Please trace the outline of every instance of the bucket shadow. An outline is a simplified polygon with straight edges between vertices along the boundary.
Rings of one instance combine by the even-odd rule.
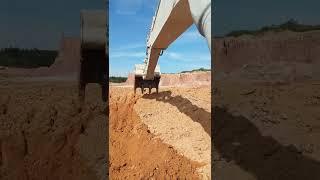
[[[200,108],[187,99],[181,96],[172,96],[172,92],[170,91],[164,91],[162,92],[149,94],[145,94],[141,97],[147,99],[156,99],[156,101],[159,101],[171,104],[171,105],[176,106],[181,113],[183,113],[188,116],[194,121],[200,123],[204,129],[210,136],[211,138],[211,113],[206,111],[202,108]]]
[[[262,136],[257,127],[244,117],[240,116],[234,116],[228,112],[225,108],[215,107],[213,109],[214,116],[213,123],[214,150],[225,160],[234,162],[244,170],[254,175],[257,179],[262,180],[311,180],[320,179],[320,163],[310,158],[305,156],[294,147],[293,145],[285,146],[281,144],[271,137]],[[212,164],[215,165],[220,164],[217,161]]]

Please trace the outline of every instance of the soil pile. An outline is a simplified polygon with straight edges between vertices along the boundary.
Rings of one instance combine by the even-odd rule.
[[[320,126],[319,122],[320,118],[318,111],[320,107],[320,96],[319,83],[310,82],[270,85],[270,84],[237,83],[229,81],[222,81],[218,82],[214,82],[215,89],[214,94],[215,103],[214,104],[213,120],[214,124],[213,129],[214,147],[213,160],[214,170],[213,174],[216,179],[230,179],[249,180],[290,179],[296,180],[301,179],[319,179],[320,175],[319,171],[320,167],[320,146],[319,142],[320,134]]]
[[[222,78],[227,75],[239,79],[255,78],[258,80],[265,80],[269,81],[275,79],[277,81],[302,81],[312,79],[320,80],[320,71],[318,67],[320,66],[320,47],[318,46],[320,42],[320,31],[300,32],[302,33],[285,31],[286,32],[270,32],[260,36],[247,36],[219,38],[215,39],[214,62],[216,77]],[[249,67],[255,67],[254,71]],[[280,70],[284,68],[284,72]]]
[[[77,87],[76,83],[64,82],[34,82],[30,81],[26,82],[19,82],[11,81],[9,82],[1,81],[0,88],[0,179],[72,179],[76,180],[81,179],[105,179],[107,174],[106,167],[106,155],[107,151],[106,146],[106,115],[104,112],[104,106],[101,102],[100,97],[96,94],[100,94],[100,86],[88,86],[87,101],[81,109],[77,100]]]
[[[213,79],[214,90],[213,127],[214,151],[213,155],[214,177],[218,179],[260,180],[279,179],[288,179],[292,180],[305,179],[320,179],[320,145],[318,140],[320,136],[319,119],[320,98],[319,83],[320,77],[319,69],[320,65],[319,56],[320,31],[304,32],[305,33],[285,32],[275,33],[271,32],[260,36],[241,36],[237,38],[224,38],[216,39],[214,64],[215,68],[215,79]]]
[[[74,75],[75,77],[76,73],[78,73],[80,65],[80,40],[79,38],[67,37],[62,37],[61,44],[59,50],[58,56],[55,60],[54,64],[53,64],[48,68],[39,68],[35,70],[32,74],[32,75],[39,76],[57,76]]]

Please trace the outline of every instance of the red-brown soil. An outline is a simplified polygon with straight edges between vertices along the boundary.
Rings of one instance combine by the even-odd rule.
[[[194,179],[200,179],[195,169],[201,166],[201,164],[196,162],[191,161],[177,152],[171,145],[163,143],[160,139],[153,135],[145,124],[143,124],[138,115],[134,110],[134,106],[139,98],[139,96],[133,96],[132,89],[119,87],[117,88],[112,88],[110,92],[110,120],[109,124],[110,136],[110,167],[109,171],[111,179]]]

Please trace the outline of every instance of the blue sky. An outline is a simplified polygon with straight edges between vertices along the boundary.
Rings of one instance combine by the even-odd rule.
[[[55,49],[59,49],[58,48],[62,32],[69,36],[79,36],[80,32],[80,9],[105,9],[105,0],[30,0],[1,0],[0,5],[0,48],[9,46],[10,45],[14,45],[23,48]]]
[[[216,35],[223,35],[231,31],[243,29],[248,30],[253,30],[267,25],[283,23],[291,18],[298,20],[298,22],[305,24],[320,24],[320,13],[319,9],[320,5],[320,0],[217,0],[212,2],[215,4],[213,20],[214,25],[213,28],[213,32]]]
[[[18,0],[1,0],[0,5],[0,48],[7,47],[11,44],[24,48],[53,49],[58,49],[62,31],[71,36],[79,36],[79,13],[81,9],[104,9],[106,4],[104,0],[30,0],[26,1]],[[233,30],[246,29],[256,29],[266,25],[282,23],[291,18],[297,19],[300,23],[309,24],[320,24],[319,0],[268,0],[263,1],[251,0],[220,0],[214,1],[213,32],[216,35],[222,35]],[[109,16],[110,24],[110,67],[111,75],[125,75],[132,70],[134,64],[143,62],[145,51],[146,37],[158,0],[110,0],[110,12]],[[160,58],[160,64],[163,72],[177,72],[202,67],[210,68],[210,54],[205,41],[197,32],[196,28],[192,27],[167,49]]]
[[[142,63],[145,57],[146,41],[146,37],[151,24],[152,19],[158,3],[158,0],[110,0],[109,7],[109,21],[110,25],[109,34],[109,46],[110,68],[110,76],[126,76],[128,73],[133,71],[134,64]],[[159,59],[160,68],[163,73],[171,73],[180,72],[184,70],[190,70],[203,67],[206,68],[211,68],[211,58],[208,46],[204,38],[198,33],[197,29],[194,26],[189,29],[167,49]]]

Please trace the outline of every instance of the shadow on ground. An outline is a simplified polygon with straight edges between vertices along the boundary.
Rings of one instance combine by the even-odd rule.
[[[214,107],[214,123],[213,128],[214,148],[222,158],[228,162],[233,161],[244,170],[254,175],[259,180],[302,180],[311,180],[320,179],[320,164],[319,162],[305,156],[292,145],[284,146],[271,137],[262,136],[257,127],[244,117],[240,116],[234,116],[228,112],[225,108]],[[219,162],[217,161],[212,163],[219,167]]]
[[[181,96],[172,96],[172,92],[170,91],[165,91],[163,92],[149,94],[145,94],[144,93],[143,98],[148,99],[155,99],[162,102],[169,103],[174,106],[176,106],[181,113],[183,113],[188,116],[194,121],[200,123],[204,129],[210,136],[211,138],[211,113],[206,111],[204,109],[192,104],[192,102],[185,98]]]

